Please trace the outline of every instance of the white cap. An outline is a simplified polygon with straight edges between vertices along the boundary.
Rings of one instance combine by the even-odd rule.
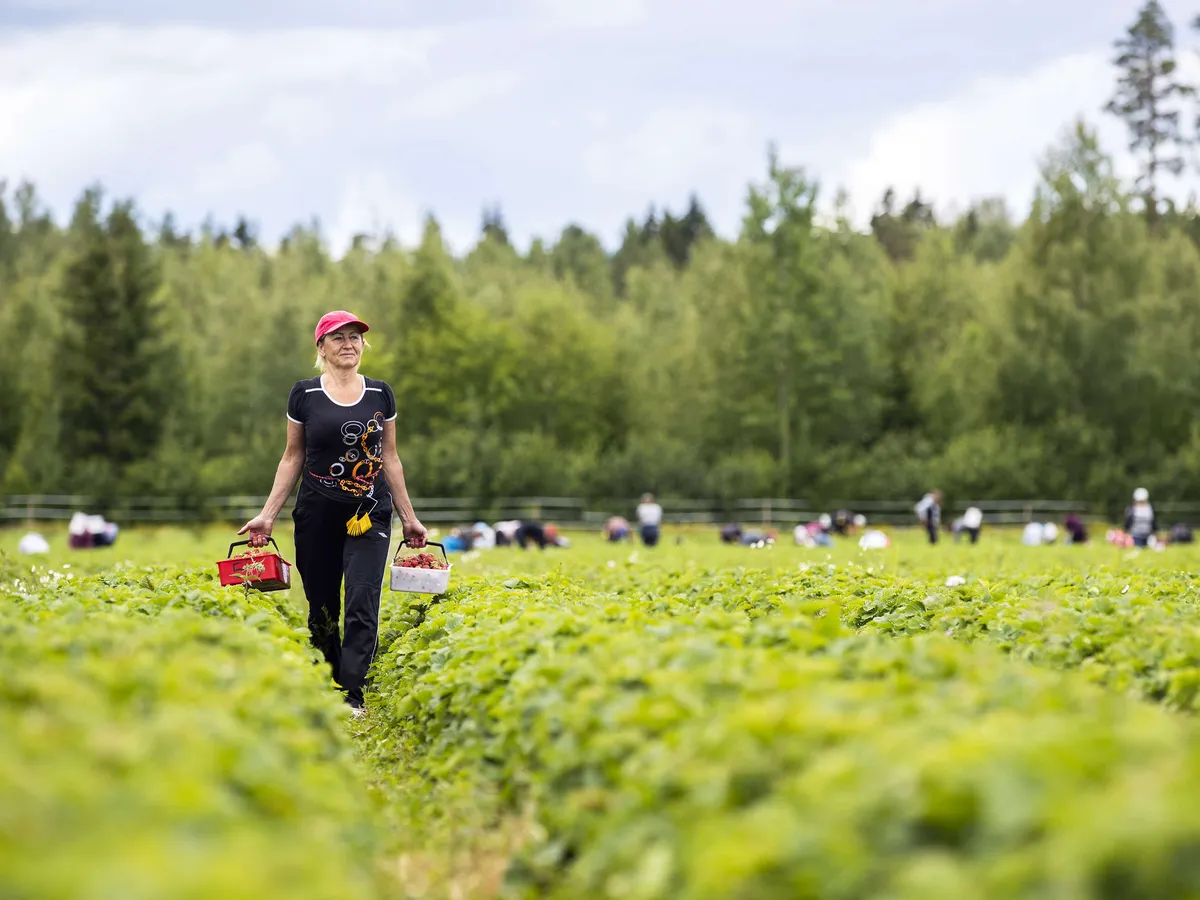
[[[1133,492],[1133,498],[1135,502],[1144,502],[1148,500],[1149,496],[1147,489],[1140,487]]]
[[[827,529],[831,527],[832,521],[831,517],[826,513],[819,515],[818,522],[823,529]]]

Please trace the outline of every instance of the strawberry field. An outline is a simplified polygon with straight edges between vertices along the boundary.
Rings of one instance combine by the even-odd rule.
[[[1038,898],[1180,898],[1200,895],[1200,604],[1195,549],[1139,554],[1104,546],[1025,548],[1007,536],[988,535],[979,546],[926,546],[902,535],[889,550],[724,547],[706,533],[647,550],[580,537],[570,549],[454,557],[450,592],[438,598],[387,591],[366,719],[351,720],[307,645],[302,586],[269,595],[218,586],[214,576],[229,536],[164,530],[122,536],[121,546],[73,554],[57,539],[48,558],[15,557],[16,534],[0,536],[0,730],[0,896],[15,898],[187,897]]]

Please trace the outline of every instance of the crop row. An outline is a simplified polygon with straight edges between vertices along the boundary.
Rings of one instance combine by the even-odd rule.
[[[1162,708],[1195,709],[1199,644],[1196,581],[1184,573],[1046,567],[947,587],[942,571],[895,574],[876,565],[833,561],[781,569],[603,566],[535,576],[468,578],[441,601],[405,603],[390,593],[371,699],[373,727],[360,746],[381,782],[395,774],[386,798],[406,826],[442,820],[447,843],[467,844],[475,831],[516,818],[528,818],[506,879],[510,896],[936,898],[944,897],[1165,898],[1200,892],[1200,808],[1190,799],[1200,784],[1200,724]],[[290,599],[218,588],[210,577],[138,568],[83,578],[17,575],[0,563],[0,842],[0,895],[7,897],[371,897],[395,892],[380,883],[381,834],[338,704]],[[391,834],[385,850],[394,854],[420,837],[415,831]]]
[[[439,602],[414,604],[391,618],[381,646],[372,701],[380,733],[375,752],[401,753],[421,782],[485,786],[495,795],[495,817],[529,809],[536,822],[507,875],[511,896],[674,898],[762,897],[889,898],[945,897],[1168,898],[1200,892],[1200,808],[1190,799],[1200,787],[1200,732],[1195,722],[1090,683],[1083,674],[1030,665],[988,641],[960,642],[926,620],[917,628],[898,628],[900,611],[971,605],[971,597],[864,572],[661,572],[634,569],[512,579],[504,586],[469,581]]]
[[[789,570],[738,569],[710,570],[698,567],[661,571],[632,566],[577,575],[569,582],[582,592],[592,591],[624,602],[629,598],[652,604],[669,601],[685,610],[701,607],[740,611],[750,618],[791,614],[820,599],[835,605],[832,610],[850,630],[896,635],[936,632],[970,643],[987,643],[1028,662],[1059,669],[1078,669],[1096,683],[1180,710],[1200,711],[1200,575],[1181,569],[1158,571],[1042,564],[1042,570],[1009,573],[1002,569],[968,577],[962,585],[947,588],[945,571],[912,571],[901,576],[869,562],[807,565]]]
[[[79,579],[0,572],[0,659],[5,660],[0,694],[0,895],[14,900],[68,898],[365,898],[377,895],[372,817],[345,728],[345,714],[314,663],[295,613],[268,598],[215,587],[208,576],[164,575],[146,570]]]

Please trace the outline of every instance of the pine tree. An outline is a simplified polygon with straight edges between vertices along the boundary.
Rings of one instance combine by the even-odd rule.
[[[257,246],[258,240],[256,230],[243,216],[239,216],[234,230],[232,236],[238,247],[244,251],[249,250]]]
[[[500,205],[496,204],[495,206],[484,209],[482,216],[481,233],[484,238],[497,241],[503,245],[508,246],[510,242],[508,231]]]
[[[689,206],[684,216],[683,221],[688,238],[689,248],[697,242],[714,236],[714,232],[701,205],[697,196],[693,193],[689,198]]]
[[[921,201],[919,189],[915,191],[913,197],[900,211],[896,211],[896,193],[893,187],[887,187],[881,199],[877,212],[872,215],[870,222],[871,232],[894,263],[911,260],[923,234],[937,226],[931,205]]]
[[[1161,171],[1177,175],[1184,169],[1183,150],[1190,142],[1180,128],[1180,111],[1174,102],[1194,93],[1194,89],[1178,80],[1174,48],[1174,28],[1158,0],[1148,0],[1124,36],[1113,42],[1118,54],[1112,61],[1119,71],[1116,92],[1103,109],[1126,122],[1130,137],[1129,149],[1140,156],[1141,173],[1137,182],[1145,200],[1147,218],[1153,224],[1158,216],[1158,190]]]
[[[92,188],[77,204],[71,227],[74,248],[61,285],[65,324],[59,363],[58,385],[62,400],[62,447],[72,464],[93,461],[107,464],[117,475],[124,466],[150,457],[157,447],[170,390],[170,372],[153,301],[161,276],[135,218],[131,203],[117,203],[102,222],[100,191]]]
[[[3,302],[2,284],[12,276],[12,268],[15,262],[17,246],[16,230],[8,213],[7,190],[7,182],[0,178],[0,303]]]

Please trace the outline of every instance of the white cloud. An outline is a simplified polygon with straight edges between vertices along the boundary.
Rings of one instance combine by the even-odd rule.
[[[669,190],[692,187],[696,175],[726,172],[740,178],[744,176],[743,163],[747,155],[760,151],[756,124],[750,115],[723,108],[684,107],[664,109],[650,114],[631,129],[605,135],[585,149],[582,160],[584,168],[595,184],[605,190],[631,190],[652,193],[655,188]]]
[[[1081,116],[1097,131],[1103,148],[1113,156],[1118,174],[1127,179],[1135,175],[1135,166],[1126,149],[1125,126],[1101,110],[1113,90],[1113,75],[1107,51],[1064,56],[1016,78],[979,78],[941,100],[918,105],[894,115],[872,131],[866,145],[845,164],[828,168],[831,183],[844,185],[850,193],[857,224],[865,224],[886,188],[892,185],[903,202],[917,189],[940,210],[956,207],[960,212],[971,202],[985,196],[1004,196],[1017,217],[1028,211],[1044,155]]]
[[[419,197],[412,187],[385,169],[377,168],[352,172],[338,182],[334,210],[324,230],[333,252],[339,254],[349,247],[354,236],[359,233],[377,236],[390,233],[405,246],[412,247],[420,243],[426,216],[432,213],[438,221],[444,242],[451,253],[465,253],[478,235],[479,221],[456,214],[437,210]]]
[[[572,28],[609,28],[633,25],[643,20],[649,15],[648,0],[606,0],[602,2],[587,2],[583,0],[525,0],[533,17],[543,23]]]
[[[448,78],[408,97],[396,105],[393,111],[407,119],[416,117],[438,119],[450,118],[466,112],[487,102],[509,95],[519,87],[522,81],[518,73],[511,71],[472,73]]]
[[[345,234],[369,224],[351,220],[361,203],[353,192],[371,184],[356,173],[372,170],[391,147],[514,89],[518,78],[513,72],[447,72],[436,55],[443,37],[432,31],[321,29],[237,32],[199,27],[78,26],[59,30],[17,33],[0,40],[0,150],[0,173],[9,179],[30,178],[62,220],[85,184],[99,179],[115,193],[135,195],[143,209],[155,214],[170,208],[195,223],[211,209],[225,221],[237,210],[255,218],[273,211],[292,220],[268,223],[275,232],[334,207]],[[392,180],[421,177],[394,161]],[[387,196],[407,196],[404,186],[392,186]]]
[[[606,225],[643,210],[649,198],[679,205],[690,190],[697,189],[720,233],[735,235],[743,214],[748,183],[765,180],[767,144],[778,144],[781,164],[803,167],[821,186],[819,203],[829,212],[838,187],[848,190],[852,222],[865,229],[886,188],[893,187],[901,204],[917,190],[944,218],[985,197],[1003,196],[1017,218],[1027,213],[1046,153],[1061,141],[1080,116],[1098,133],[1102,148],[1114,158],[1116,173],[1129,183],[1136,174],[1136,163],[1127,150],[1125,125],[1101,110],[1113,90],[1114,79],[1108,50],[1061,56],[1021,75],[980,77],[948,91],[943,97],[899,110],[878,123],[845,113],[816,121],[794,121],[784,114],[691,103],[661,107],[631,123],[597,115],[587,121],[594,140],[581,154],[581,166],[591,185],[604,199],[594,203]],[[1196,178],[1164,179],[1162,191],[1182,199],[1196,184]],[[1200,62],[1185,55],[1180,61],[1184,81],[1200,82]]]
[[[336,208],[328,228],[329,239],[334,249],[347,247],[356,233],[381,234],[389,230],[405,245],[412,246],[420,239],[422,212],[417,201],[385,171],[373,170],[352,174],[341,184]]]
[[[905,200],[916,186],[944,212],[980,196],[1002,194],[1022,213],[1037,179],[1038,161],[1080,112],[1098,125],[1107,150],[1120,151],[1126,142],[1122,125],[1099,111],[1113,85],[1109,48],[1059,58],[1013,77],[969,78],[981,66],[942,58],[920,42],[895,51],[870,43],[889,23],[872,19],[865,38],[854,28],[867,12],[867,0],[744,1],[743,16],[731,25],[719,0],[614,0],[606,5],[564,0],[514,0],[503,8],[447,9],[439,27],[424,29],[76,25],[39,31],[0,31],[0,178],[31,178],[61,221],[87,182],[99,181],[113,194],[132,195],[152,217],[172,209],[182,227],[194,226],[210,211],[222,225],[245,213],[270,243],[294,223],[320,218],[336,252],[357,232],[392,227],[406,243],[417,238],[425,212],[435,213],[452,245],[464,248],[477,234],[481,206],[500,203],[519,246],[533,233],[551,239],[572,220],[614,242],[627,215],[641,216],[651,202],[679,210],[694,190],[723,235],[738,231],[749,183],[764,180],[768,143],[779,144],[782,163],[802,166],[821,183],[826,206],[839,185],[848,188],[860,225],[889,185]],[[826,35],[800,63],[789,48],[794,33]],[[913,105],[935,75],[946,85],[941,96]],[[1005,65],[1019,66],[1020,48],[1007,37]],[[849,62],[840,61],[838,40],[859,42]],[[148,7],[148,0],[107,0],[108,7]],[[951,0],[921,0],[923,14]],[[354,0],[360,10],[383,0]]]
[[[261,141],[249,141],[230,146],[210,161],[201,162],[189,182],[189,190],[198,196],[209,196],[221,192],[240,194],[249,193],[266,184],[272,183],[281,178],[285,171],[281,157],[271,146]]]
[[[580,160],[581,171],[604,205],[604,221],[617,224],[627,215],[640,216],[651,201],[668,205],[677,213],[681,212],[689,193],[697,192],[711,217],[725,227],[721,229],[726,235],[737,231],[748,180],[758,178],[765,165],[768,136],[764,123],[753,114],[725,107],[689,105],[652,111],[631,127],[615,129],[602,117],[592,122],[599,135],[583,149]]]

